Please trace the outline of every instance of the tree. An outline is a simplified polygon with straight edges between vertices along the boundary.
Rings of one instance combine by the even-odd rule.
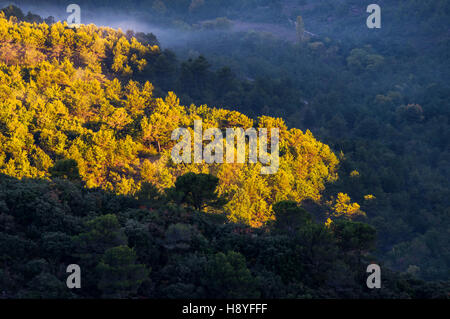
[[[143,182],[140,189],[136,194],[136,196],[141,203],[150,205],[157,201],[161,198],[161,195],[158,189],[154,184],[147,182]]]
[[[367,224],[359,222],[355,222],[346,220],[339,220],[334,222],[333,222],[331,228],[334,233],[339,245],[346,251],[358,250],[359,252],[367,251],[374,248],[376,230],[373,227]]]
[[[81,179],[78,168],[78,162],[72,159],[64,159],[56,162],[54,166],[49,170],[52,177],[55,178],[61,178],[68,179],[72,181],[80,181]]]
[[[360,209],[360,205],[357,203],[351,203],[351,200],[348,194],[342,193],[338,193],[338,195],[334,205],[332,209],[333,209],[333,216],[338,217],[353,218],[357,216],[365,216],[365,212],[361,211]]]
[[[27,288],[19,292],[18,295],[20,298],[31,299],[46,299],[65,298],[69,298],[73,297],[71,293],[65,284],[60,280],[53,275],[49,273],[43,272],[35,277],[28,283]]]
[[[82,255],[88,254],[87,256],[93,255],[95,261],[95,256],[103,254],[106,249],[127,243],[127,237],[122,233],[121,227],[116,215],[109,214],[97,217],[91,220],[86,223],[87,231],[80,234],[74,238],[78,248]]]
[[[19,20],[22,21],[23,21],[25,17],[21,9],[13,5],[9,5],[9,6],[1,10],[0,11],[4,13],[6,18],[15,17]]]
[[[215,298],[257,298],[261,295],[257,288],[257,280],[252,275],[250,271],[247,267],[245,258],[241,253],[230,251],[225,254],[220,252],[212,256],[211,257],[205,266],[205,273],[202,281],[208,292],[208,296]]]
[[[298,206],[297,202],[291,201],[283,201],[276,203],[273,207],[275,214],[275,219],[274,224],[275,228],[284,231],[286,231],[292,234],[301,227],[307,224],[312,222],[312,218],[310,214],[304,209]]]
[[[298,232],[298,242],[300,243],[297,247],[297,253],[299,257],[298,261],[303,265],[308,277],[303,279],[307,282],[318,284],[323,284],[328,280],[331,271],[336,263],[336,255],[338,251],[331,231],[323,225],[311,223],[306,227],[301,228]],[[304,274],[296,272],[300,276],[304,276]],[[298,264],[295,268],[299,268]]]
[[[296,20],[296,26],[297,40],[298,42],[302,42],[304,39],[304,35],[305,31],[303,19],[301,16],[298,16]]]
[[[224,199],[218,196],[216,190],[219,180],[217,177],[207,174],[187,173],[177,178],[175,185],[175,195],[179,198],[180,202],[192,207],[197,210],[202,210],[207,207],[221,207],[224,203]]]
[[[354,222],[346,220],[338,220],[331,223],[331,228],[337,240],[337,244],[341,247],[343,251],[356,256],[358,263],[360,263],[362,255],[367,252],[375,248],[376,230],[372,226],[359,222]]]
[[[147,147],[152,143],[156,143],[159,152],[161,152],[162,148],[172,143],[171,136],[172,131],[181,125],[186,119],[184,107],[179,105],[179,100],[173,92],[169,92],[164,101],[159,98],[157,99],[152,113],[149,118],[144,117],[141,122],[141,134],[142,140]]]
[[[98,287],[102,293],[102,296],[108,298],[129,298],[136,295],[138,289],[141,284],[148,279],[149,271],[143,264],[139,264],[136,262],[137,258],[134,250],[126,246],[119,246],[108,249],[104,254],[97,267],[97,271],[100,277]]]

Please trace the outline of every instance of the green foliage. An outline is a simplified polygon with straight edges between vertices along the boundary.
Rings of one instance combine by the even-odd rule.
[[[291,201],[282,201],[275,204],[273,208],[275,215],[274,227],[283,231],[288,232],[294,232],[300,228],[305,226],[312,222],[312,216],[304,209],[298,206],[297,202]]]
[[[74,297],[67,289],[66,283],[60,280],[53,275],[48,273],[41,273],[34,278],[28,283],[27,288],[18,293],[18,298],[31,299],[65,299]]]
[[[49,169],[49,172],[53,178],[63,178],[68,179],[73,181],[76,180],[80,180],[81,178],[79,174],[78,165],[76,161],[72,159],[67,159],[65,160],[61,160],[57,161],[53,167]]]
[[[135,295],[139,287],[148,277],[149,272],[144,265],[136,263],[136,254],[133,250],[126,246],[118,246],[106,250],[100,262],[97,267],[97,271],[100,277],[98,285],[103,297],[110,298],[125,298]]]
[[[331,223],[331,228],[337,240],[337,244],[342,250],[351,254],[354,254],[359,264],[361,261],[361,256],[371,251],[375,248],[376,232],[375,228],[369,225],[362,223],[343,220],[339,220]]]
[[[353,298],[358,297],[413,298],[448,297],[449,283],[426,283],[412,278],[415,274],[427,279],[448,278],[449,197],[448,185],[448,86],[446,82],[448,41],[441,25],[449,17],[448,1],[412,1],[383,7],[383,18],[392,21],[376,33],[361,29],[361,16],[354,16],[350,4],[338,4],[330,0],[297,2],[303,9],[284,10],[280,1],[209,1],[127,2],[122,8],[144,12],[151,4],[157,13],[152,21],[178,20],[180,26],[200,32],[196,22],[228,15],[233,20],[240,19],[243,13],[258,5],[258,14],[245,17],[246,21],[272,21],[270,29],[279,30],[280,23],[303,14],[307,29],[321,35],[294,45],[267,34],[214,32],[213,36],[192,38],[186,52],[199,51],[206,55],[179,63],[173,51],[159,51],[159,43],[152,34],[137,34],[85,25],[74,31],[61,23],[55,23],[9,6],[0,20],[0,172],[22,180],[0,176],[0,285],[10,297],[70,297],[64,287],[63,267],[77,260],[87,271],[86,286],[76,294],[80,297],[112,296],[112,289],[121,292],[115,297],[211,297],[209,287],[227,297]],[[257,175],[258,167],[223,165],[219,168],[205,164],[174,167],[169,159],[171,129],[180,126],[192,127],[193,119],[202,119],[207,125],[221,127],[279,127],[282,133],[280,171],[268,178]],[[217,195],[230,199],[223,209],[207,206],[205,210],[224,212],[230,221],[262,228],[256,229],[231,223],[224,225],[223,214],[198,214],[166,199],[163,190],[174,187],[177,177],[190,172],[218,176]],[[373,262],[374,229],[368,225],[340,218],[362,219],[362,209],[378,232],[377,253],[388,267],[405,271],[406,275],[383,270],[385,289],[379,293],[364,291],[363,268],[359,264]],[[94,270],[107,251],[128,243],[136,255],[124,247],[105,266],[107,276],[101,279]],[[153,286],[141,275],[129,285],[121,285],[131,269],[139,269],[152,267]],[[88,188],[58,178],[51,182],[27,179],[60,177],[77,180],[79,175]],[[192,103],[213,105],[224,108],[184,107]],[[231,281],[214,283],[221,270]],[[341,153],[338,181],[338,160],[327,145]],[[236,284],[239,277],[246,283],[247,293]],[[195,208],[193,196],[185,203]],[[326,143],[320,144],[307,128]],[[131,263],[114,263],[122,257]],[[288,34],[295,35],[295,28],[290,25]],[[180,194],[190,194],[187,184]],[[110,278],[117,286],[107,286]],[[410,24],[412,17],[421,23]],[[305,128],[305,132],[287,127]]]
[[[219,207],[225,203],[218,197],[216,189],[220,180],[216,177],[208,174],[187,173],[177,178],[175,183],[174,196],[175,198],[179,198],[179,202],[190,206],[197,210],[202,210],[207,207]]]
[[[146,199],[142,202],[132,197],[117,196],[99,189],[85,189],[81,184],[57,179],[52,181],[19,180],[0,174],[0,199],[7,199],[1,207],[0,219],[5,222],[0,230],[0,281],[3,295],[9,298],[255,298],[263,297],[280,298],[306,297],[325,298],[391,298],[397,296],[408,298],[444,298],[448,289],[449,283],[426,283],[413,277],[390,272],[387,267],[383,267],[383,289],[379,291],[365,290],[365,269],[355,262],[355,252],[359,250],[362,264],[375,261],[368,254],[373,246],[373,228],[359,223],[335,221],[328,227],[309,218],[294,232],[286,228],[279,228],[276,233],[270,227],[254,228],[218,220],[216,214],[205,214],[168,202],[163,198],[155,199],[151,207],[145,207]],[[33,196],[33,203],[44,203],[52,190],[60,200],[48,202],[48,209],[40,213],[43,220],[53,217],[52,211],[57,210],[67,221],[58,225],[57,230],[50,230],[47,224],[32,221],[25,224],[10,215],[18,204]],[[69,291],[65,285],[67,264],[79,264],[82,270],[82,288]],[[294,202],[283,202],[276,205],[276,210],[302,217],[308,216]],[[112,210],[115,214],[104,214]]]
[[[221,299],[234,298],[257,298],[261,295],[257,289],[257,282],[246,265],[246,261],[244,256],[237,252],[230,251],[226,254],[222,253],[218,253],[212,256],[205,266],[205,276],[204,281],[208,291],[207,295],[212,297]]]
[[[106,249],[120,245],[126,244],[126,237],[123,233],[116,215],[109,214],[107,215],[100,216],[88,221],[86,225],[88,231],[80,234],[74,239],[81,251],[90,255],[93,254],[102,254]]]

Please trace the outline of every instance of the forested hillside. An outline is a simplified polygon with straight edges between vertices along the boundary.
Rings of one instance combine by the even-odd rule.
[[[0,15],[1,71],[1,173],[1,236],[1,280],[3,293],[10,297],[225,297],[304,297],[371,296],[357,283],[364,280],[362,262],[374,244],[375,230],[367,225],[342,219],[326,224],[316,220],[296,203],[306,199],[319,201],[325,184],[336,180],[337,159],[327,146],[315,140],[311,133],[294,129],[288,130],[280,118],[260,117],[255,125],[281,128],[282,158],[280,172],[266,179],[259,175],[258,164],[188,165],[181,168],[171,163],[166,151],[173,142],[170,138],[171,131],[178,126],[191,126],[194,119],[201,118],[209,126],[253,126],[253,121],[240,113],[201,106],[182,107],[174,93],[169,93],[165,99],[153,98],[153,84],[132,81],[133,75],[145,71],[160,54],[158,47],[142,45],[134,38],[113,30],[88,26],[74,30],[61,23],[50,25],[19,22],[13,17],[8,20]],[[82,291],[76,294],[69,293],[62,280],[65,263],[79,263],[86,274]],[[346,195],[340,193],[328,215],[351,217],[359,212],[359,205],[350,203]],[[423,293],[424,283],[393,277],[393,284],[402,279],[414,289],[407,296]],[[442,294],[437,286],[427,298]],[[335,267],[340,259],[345,270]],[[242,224],[224,223],[226,218]],[[264,226],[260,230],[243,225]],[[351,236],[353,244],[349,245],[345,236]],[[359,287],[356,292],[345,286]],[[208,206],[207,213],[198,212]],[[388,294],[397,294],[394,287]],[[190,199],[193,188],[196,196]]]
[[[376,197],[371,207],[365,208],[369,223],[375,226],[379,232],[378,255],[398,270],[414,272],[426,279],[449,278],[450,256],[448,241],[450,237],[449,217],[450,197],[449,188],[450,172],[449,154],[450,128],[448,120],[449,114],[450,35],[447,22],[450,18],[449,1],[379,1],[382,11],[382,29],[370,30],[365,25],[365,4],[361,1],[311,1],[309,6],[301,7],[296,13],[302,15],[306,29],[316,34],[297,43],[286,42],[282,34],[253,32],[247,33],[233,33],[225,32],[206,38],[194,37],[182,48],[177,48],[178,55],[189,56],[192,50],[205,54],[211,65],[221,66],[228,65],[238,76],[251,82],[250,90],[239,103],[223,100],[224,105],[237,104],[239,110],[251,116],[262,113],[274,116],[285,116],[288,125],[303,129],[307,128],[337,152],[343,151],[346,160],[341,159],[340,178],[336,185],[360,203],[368,192]],[[351,174],[355,169],[360,173],[356,176]]]
[[[367,29],[366,24],[368,2],[356,0],[281,1],[164,1],[163,14],[155,9],[163,6],[133,3],[126,7],[133,17],[157,21],[166,26],[175,26],[177,31],[169,34],[178,40],[177,32],[185,35],[181,45],[165,39],[177,55],[164,51],[164,59],[158,59],[158,71],[144,75],[163,91],[174,90],[184,104],[205,103],[239,111],[254,119],[262,114],[284,118],[288,126],[310,131],[338,154],[342,151],[339,179],[328,191],[347,193],[360,204],[364,203],[364,196],[371,193],[375,198],[368,207],[364,207],[368,220],[379,231],[378,256],[398,270],[409,271],[429,280],[449,278],[450,256],[448,241],[450,237],[449,217],[450,197],[449,143],[450,139],[449,117],[450,31],[447,22],[450,18],[450,2],[443,0],[421,1],[377,1],[382,10],[382,29]],[[305,30],[314,33],[295,42],[295,20],[301,14]]]
[[[200,35],[188,44],[208,56],[196,55],[183,62],[172,51],[163,49],[154,35],[82,24],[78,29],[9,7],[0,16],[0,287],[6,297],[81,297],[258,298],[380,298],[427,298],[448,296],[449,282],[428,283],[415,279],[416,275],[429,280],[448,279],[449,248],[448,87],[444,80],[448,64],[432,69],[449,41],[444,39],[428,56],[421,56],[414,45],[394,52],[386,44],[363,44],[359,47],[327,38],[313,38],[291,44],[271,35],[258,33],[215,33],[206,49]],[[187,126],[191,132],[195,120],[202,119],[204,127],[280,128],[280,168],[275,175],[260,175],[260,164],[175,164],[170,158],[172,130]],[[65,265],[77,262],[90,273],[81,292],[69,293],[65,287]],[[365,266],[375,260],[382,264],[385,289],[379,291],[366,289]],[[179,49],[179,57],[193,56],[191,51]],[[417,73],[410,68],[421,65]],[[391,267],[404,273],[391,272]]]
[[[406,274],[393,273],[383,265],[383,289],[369,290],[366,285],[366,265],[374,260],[369,253],[374,247],[375,230],[366,224],[342,220],[336,221],[328,227],[313,220],[310,214],[293,202],[287,201],[275,205],[277,221],[269,227],[251,228],[245,225],[225,222],[226,217],[221,214],[207,214],[195,210],[190,206],[174,204],[169,196],[156,193],[151,187],[144,190],[135,198],[128,196],[120,196],[97,189],[83,188],[79,183],[55,177],[50,181],[24,178],[20,180],[0,174],[0,284],[3,298],[254,298],[448,298],[449,283],[426,283]],[[80,265],[82,272],[81,289],[68,290],[66,284],[66,266],[74,263]],[[188,176],[178,181],[177,193],[187,192],[187,187],[205,187],[205,175],[194,177]],[[213,186],[216,181],[206,177],[208,185]]]
[[[54,25],[19,23],[1,18],[0,23],[2,97],[2,146],[0,172],[15,177],[45,178],[51,176],[51,169],[68,159],[76,160],[81,177],[89,188],[97,187],[120,194],[135,194],[144,182],[153,184],[161,190],[174,186],[175,178],[187,172],[210,173],[220,178],[218,195],[230,198],[226,208],[230,220],[241,222],[257,227],[272,219],[272,204],[282,200],[293,200],[297,202],[308,200],[319,202],[326,183],[336,181],[338,160],[328,146],[317,141],[309,131],[303,132],[297,129],[288,129],[281,118],[262,116],[255,121],[238,112],[193,105],[187,107],[180,105],[177,96],[171,92],[163,99],[153,97],[153,86],[150,82],[140,83],[132,80],[133,76],[152,68],[152,61],[159,59],[161,55],[157,46],[146,46],[120,32],[93,26],[81,27],[75,31],[60,23]],[[204,128],[254,127],[280,128],[280,168],[276,174],[266,176],[259,174],[261,164],[191,164],[175,165],[170,158],[170,151],[175,142],[171,140],[172,131],[178,127],[193,127],[194,119],[202,119]],[[344,215],[363,215],[357,203],[352,203],[346,194],[335,194],[335,202],[330,204],[330,214],[342,214],[334,208],[344,203]]]

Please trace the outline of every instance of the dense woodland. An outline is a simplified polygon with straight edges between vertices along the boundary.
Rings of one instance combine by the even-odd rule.
[[[0,280],[5,297],[259,297],[272,298],[395,297],[420,298],[448,296],[449,282],[428,283],[415,279],[447,280],[450,261],[449,244],[448,84],[445,80],[448,63],[436,69],[449,40],[444,38],[424,58],[413,41],[408,48],[392,50],[388,42],[355,44],[329,38],[310,38],[290,44],[269,34],[220,32],[208,39],[209,48],[202,44],[202,37],[192,38],[191,47],[209,57],[198,55],[183,61],[191,52],[180,50],[176,53],[162,48],[154,35],[87,26],[78,29],[9,7],[0,18],[0,174],[0,237]],[[195,119],[202,119],[205,127],[279,127],[281,132],[280,168],[276,175],[259,175],[259,164],[177,165],[170,160],[171,130],[180,126],[192,128]],[[87,273],[82,291],[69,292],[65,285],[65,265],[77,262]],[[385,289],[372,291],[365,287],[365,266],[375,260],[382,264]]]
[[[210,175],[201,175],[190,173],[178,179],[174,192],[187,199],[178,204],[171,199],[174,195],[159,193],[148,185],[136,197],[120,196],[98,189],[85,188],[79,183],[55,176],[51,181],[25,178],[20,180],[4,175],[0,176],[1,215],[0,244],[0,280],[3,298],[253,298],[448,298],[449,282],[426,283],[408,274],[393,273],[383,265],[383,289],[369,290],[366,285],[366,265],[374,260],[370,253],[375,243],[375,230],[367,224],[345,220],[335,220],[329,227],[315,221],[311,215],[292,201],[279,202],[275,206],[277,220],[268,227],[252,228],[246,225],[226,222],[225,214],[205,213],[194,209],[188,193],[192,188],[201,189],[206,185],[213,186],[219,182]],[[82,289],[69,290],[66,286],[66,266],[76,262],[82,269]],[[213,194],[201,193],[205,204],[211,204]]]

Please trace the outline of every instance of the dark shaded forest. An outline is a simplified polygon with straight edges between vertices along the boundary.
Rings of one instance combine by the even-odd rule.
[[[213,186],[216,181],[211,175],[192,175],[179,178],[171,196],[160,194],[150,186],[143,188],[136,198],[116,195],[97,189],[84,188],[77,182],[54,177],[51,181],[24,178],[20,181],[4,175],[0,176],[1,215],[0,280],[4,298],[131,298],[135,297],[158,298],[402,298],[447,298],[449,283],[429,283],[416,279],[412,275],[393,273],[386,268],[383,272],[383,290],[370,290],[365,286],[367,262],[374,261],[369,253],[374,247],[375,230],[366,224],[343,220],[337,221],[329,228],[313,219],[311,215],[292,201],[279,202],[275,207],[277,221],[267,227],[253,228],[242,224],[226,223],[226,217],[220,213],[208,214],[195,210],[191,204],[176,204],[170,199],[173,193],[184,194],[193,186],[205,187],[205,177]],[[83,270],[82,289],[68,290],[65,283],[67,264],[78,263]]]

